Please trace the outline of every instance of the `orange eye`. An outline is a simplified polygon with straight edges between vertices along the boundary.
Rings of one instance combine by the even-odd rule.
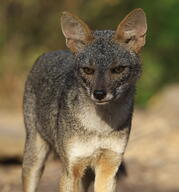
[[[85,67],[83,68],[82,68],[85,74],[86,73],[88,75],[93,75],[95,71],[93,68]]]
[[[112,73],[116,73],[119,74],[123,72],[125,68],[124,66],[117,66],[119,67],[112,68],[111,71]]]

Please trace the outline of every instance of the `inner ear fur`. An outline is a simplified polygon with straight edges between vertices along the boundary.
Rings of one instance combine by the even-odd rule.
[[[87,24],[82,21],[81,19],[74,15],[68,12],[63,12],[61,18],[61,25],[62,31],[66,39],[66,43],[67,47],[71,49],[74,52],[78,52],[83,50],[85,46],[89,44],[93,39],[92,33]]]
[[[115,41],[122,43],[128,47],[130,49],[138,53],[145,44],[145,39],[147,30],[147,26],[146,17],[144,11],[140,8],[136,9],[135,9],[128,14],[120,23],[117,28],[115,35]]]

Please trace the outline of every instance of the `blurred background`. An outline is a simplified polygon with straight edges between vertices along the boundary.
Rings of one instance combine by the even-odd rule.
[[[0,179],[0,191],[4,192],[15,191],[21,191],[20,176],[21,169],[20,168],[23,150],[24,138],[24,133],[22,117],[22,102],[24,83],[29,70],[38,56],[45,52],[60,49],[66,49],[64,37],[61,32],[59,19],[62,11],[67,10],[79,16],[88,23],[91,29],[115,29],[124,16],[133,9],[140,7],[146,12],[148,23],[147,43],[143,49],[141,56],[143,63],[143,75],[137,86],[136,103],[136,110],[134,115],[133,128],[130,140],[125,157],[128,172],[128,176],[121,181],[120,185],[123,191],[130,192],[134,191],[153,192],[179,192],[179,155],[178,151],[179,147],[179,125],[178,121],[179,109],[179,11],[179,0],[169,0],[147,1],[139,0],[135,1],[131,0],[54,0],[50,1],[46,0],[1,0],[0,5]],[[53,189],[57,191],[58,181],[58,175],[56,170],[58,166],[58,162],[50,162],[41,184],[41,191]],[[49,185],[47,179],[51,180]]]

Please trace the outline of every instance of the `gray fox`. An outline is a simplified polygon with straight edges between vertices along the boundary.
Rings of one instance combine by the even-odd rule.
[[[61,25],[62,31],[66,39],[66,44],[70,51],[54,51],[40,56],[34,64],[26,82],[24,96],[24,119],[26,130],[26,139],[23,160],[22,176],[24,192],[36,192],[38,184],[43,171],[44,165],[50,151],[54,150],[58,155],[62,165],[62,175],[60,179],[60,192],[81,192],[88,191],[89,186],[94,178],[94,192],[116,192],[119,169],[128,140],[131,127],[135,89],[136,82],[141,73],[141,63],[139,57],[139,52],[145,43],[145,39],[147,28],[145,12],[140,8],[134,10],[127,15],[118,26],[116,31],[108,30],[101,30],[93,31],[79,18],[68,12],[63,12],[61,19]],[[95,178],[90,176],[95,174]]]

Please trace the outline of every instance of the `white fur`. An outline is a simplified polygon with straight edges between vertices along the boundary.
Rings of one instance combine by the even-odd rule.
[[[87,107],[80,108],[80,110],[77,116],[77,117],[84,127],[86,129],[90,131],[95,131],[99,133],[103,133],[107,131],[111,131],[112,130],[110,126],[104,121],[100,118],[96,111],[94,107],[90,105],[91,106],[85,106]]]
[[[112,128],[98,116],[95,109],[91,106],[87,106],[80,110],[80,111],[77,116],[84,127],[87,131],[91,132],[95,132],[95,134],[88,138],[87,136],[86,140],[77,136],[75,136],[72,140],[72,141],[68,150],[70,159],[72,160],[76,160],[78,158],[89,157],[93,155],[95,155],[95,153],[101,149],[107,149],[115,152],[120,155],[124,152],[127,140],[126,136],[122,137],[118,134],[112,134],[114,133]]]
[[[126,144],[125,139],[121,139],[112,137],[112,138],[109,137],[101,138],[97,136],[96,136],[86,141],[80,141],[80,137],[79,139],[75,139],[71,145],[70,146],[69,152],[70,160],[74,161],[79,158],[84,158],[93,156],[99,149],[107,149],[115,152],[120,155],[124,152]]]

